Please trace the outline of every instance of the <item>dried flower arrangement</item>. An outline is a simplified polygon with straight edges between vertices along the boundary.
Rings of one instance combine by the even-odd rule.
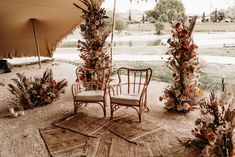
[[[172,32],[172,37],[167,40],[168,44],[170,45],[169,49],[166,54],[170,56],[166,62],[166,65],[172,72],[173,85],[172,85],[164,90],[164,94],[159,99],[161,101],[165,99],[165,108],[169,111],[184,112],[188,112],[197,104],[199,99],[203,92],[199,89],[198,76],[197,71],[199,68],[199,61],[197,55],[196,49],[197,47],[192,40],[191,35],[196,22],[196,18],[195,16],[191,22],[189,27],[185,26],[185,22],[178,23],[175,25],[172,24],[173,29]]]
[[[92,69],[105,67],[109,67],[110,62],[110,58],[108,53],[107,50],[108,46],[106,44],[106,40],[109,34],[109,30],[107,28],[107,23],[105,19],[109,17],[105,15],[107,11],[103,8],[99,7],[101,6],[92,0],[80,0],[87,8],[88,9],[84,9],[74,3],[74,5],[78,8],[82,10],[82,17],[85,21],[80,24],[81,33],[83,37],[83,40],[78,40],[77,46],[79,51],[80,51],[80,57],[84,62],[84,68]]]
[[[12,79],[16,85],[17,86],[15,86],[11,84],[8,85],[9,89],[9,90],[13,95],[13,97],[11,97],[11,102],[14,108],[15,108],[20,111],[22,111],[26,109],[32,108],[49,104],[54,100],[55,100],[60,97],[60,93],[64,93],[64,89],[67,85],[67,81],[64,79],[60,81],[56,82],[53,78],[53,74],[51,69],[47,69],[43,74],[43,76],[41,77],[27,78],[22,74],[17,73],[17,78],[19,79],[15,78]]]
[[[195,139],[189,139],[179,140],[181,144],[182,144],[188,148],[193,148],[197,150],[201,151],[201,157],[235,157],[235,141],[233,141],[233,137],[235,129],[235,109],[232,109],[231,103],[229,101],[229,95],[232,95],[224,88],[224,81],[222,81],[222,94],[220,98],[216,97],[214,91],[211,92],[209,100],[205,100],[200,104],[201,110],[201,117],[195,121],[196,129],[192,130],[192,134],[197,138]]]

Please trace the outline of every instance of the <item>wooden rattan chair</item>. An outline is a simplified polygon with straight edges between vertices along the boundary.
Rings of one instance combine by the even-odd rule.
[[[76,69],[76,74],[79,79],[72,86],[72,92],[74,104],[74,113],[76,114],[78,109],[82,107],[83,106],[85,106],[89,103],[95,103],[99,104],[102,108],[104,113],[104,117],[106,117],[106,103],[105,99],[107,91],[108,85],[109,80],[110,70],[109,68],[104,68],[93,70],[95,69],[91,69],[79,68],[81,69]],[[81,74],[77,74],[78,71]]]
[[[120,82],[116,85],[110,85],[110,90],[109,88],[110,96],[110,100],[111,118],[112,120],[114,111],[118,110],[121,106],[124,106],[133,108],[137,111],[139,118],[139,122],[141,122],[141,116],[143,111],[149,111],[149,109],[147,106],[147,89],[152,75],[152,71],[151,68],[143,69],[135,69],[123,67],[122,67],[118,69],[117,73],[119,81]]]

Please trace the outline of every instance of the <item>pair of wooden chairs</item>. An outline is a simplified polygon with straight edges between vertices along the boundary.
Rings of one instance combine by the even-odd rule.
[[[77,110],[84,105],[85,107],[89,103],[97,103],[103,108],[104,117],[106,117],[107,99],[105,98],[110,97],[110,102],[111,120],[113,117],[113,113],[117,110],[122,106],[130,107],[136,110],[139,118],[139,122],[141,122],[142,111],[149,111],[149,108],[147,106],[147,91],[150,80],[152,75],[152,71],[150,68],[144,69],[137,69],[122,67],[117,70],[118,82],[116,85],[111,85],[110,78],[110,68],[104,68],[95,70],[91,69],[77,68],[76,71],[77,79],[80,81],[75,82],[72,86],[72,90],[74,105],[74,113],[77,113]]]

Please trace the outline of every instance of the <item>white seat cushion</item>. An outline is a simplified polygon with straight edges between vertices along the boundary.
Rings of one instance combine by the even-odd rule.
[[[75,100],[80,101],[103,101],[104,91],[85,91],[80,93],[79,93],[75,95]]]
[[[139,105],[140,97],[140,95],[126,94],[127,95],[121,94],[120,95],[112,96],[111,97],[111,102],[114,103],[118,104],[133,105]]]

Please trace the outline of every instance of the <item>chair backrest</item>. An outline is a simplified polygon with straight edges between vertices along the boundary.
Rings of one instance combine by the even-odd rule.
[[[85,90],[104,90],[108,88],[108,85],[110,73],[110,69],[108,67],[96,69],[91,69],[85,68],[81,67],[83,68],[77,68],[76,70],[76,74],[78,79],[83,82],[83,87],[84,85]]]
[[[124,67],[120,67],[117,72],[119,80],[119,85],[123,87],[121,88],[125,90],[119,91],[123,94],[141,94],[142,90],[148,86],[151,78],[152,76],[152,72],[151,68],[141,69],[137,69]]]

